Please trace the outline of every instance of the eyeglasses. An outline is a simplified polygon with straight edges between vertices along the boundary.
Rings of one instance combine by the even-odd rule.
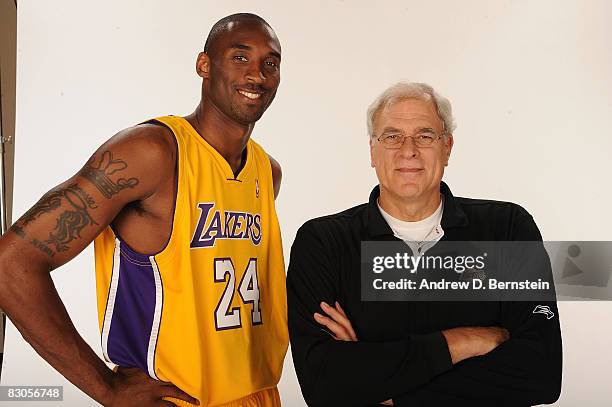
[[[403,145],[406,138],[411,138],[416,147],[430,147],[446,133],[444,132],[439,135],[431,131],[423,131],[413,135],[408,135],[398,132],[384,133],[376,139],[383,144],[385,148],[398,149]]]

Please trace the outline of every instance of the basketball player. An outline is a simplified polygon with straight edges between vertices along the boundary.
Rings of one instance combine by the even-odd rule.
[[[276,389],[287,347],[286,302],[281,239],[273,201],[280,189],[281,168],[250,136],[256,122],[274,99],[280,80],[281,46],[272,28],[260,17],[250,14],[235,14],[218,21],[213,27],[195,67],[202,79],[202,98],[194,113],[184,117],[168,116],[151,120],[120,132],[99,148],[78,173],[46,194],[0,239],[0,306],[35,350],[65,377],[97,401],[108,406],[160,406],[200,404],[210,406],[275,406],[281,403]],[[99,316],[104,358],[120,367],[112,372],[76,332],[48,273],[78,255],[94,238]]]

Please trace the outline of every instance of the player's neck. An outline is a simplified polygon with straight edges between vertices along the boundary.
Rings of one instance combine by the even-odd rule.
[[[193,113],[185,117],[203,139],[204,139],[223,156],[233,170],[234,174],[238,174],[246,162],[245,148],[255,124],[245,125],[234,122],[216,108],[200,103]]]

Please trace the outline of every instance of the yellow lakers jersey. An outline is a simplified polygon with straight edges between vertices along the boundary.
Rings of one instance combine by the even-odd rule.
[[[264,150],[251,139],[247,144],[246,163],[238,176],[234,176],[231,168],[222,156],[197,133],[184,118],[169,116],[155,119],[174,132],[178,149],[177,186],[173,227],[168,244],[161,252],[153,255],[139,253],[132,249],[109,227],[95,239],[95,252],[98,310],[103,352],[106,360],[121,366],[139,367],[153,378],[171,382],[199,400],[202,406],[219,406],[258,391],[277,386],[288,344],[285,277],[280,231],[275,210],[273,184],[270,161]]]

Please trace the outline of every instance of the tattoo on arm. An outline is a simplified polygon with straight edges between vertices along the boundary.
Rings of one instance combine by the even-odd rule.
[[[97,206],[93,198],[80,188],[78,184],[74,183],[62,189],[51,191],[42,198],[23,216],[11,228],[19,237],[26,239],[26,234],[23,228],[42,215],[54,211],[60,207],[63,199],[68,203],[70,208],[61,213],[56,221],[56,225],[53,231],[49,234],[49,238],[43,242],[34,238],[29,241],[32,245],[50,257],[54,257],[56,251],[59,252],[69,250],[67,244],[73,240],[81,237],[80,234],[84,227],[97,224],[90,214],[88,209],[95,209]],[[49,245],[55,245],[55,251],[49,247]]]
[[[98,225],[90,215],[87,209],[95,209],[97,206],[92,198],[76,184],[72,184],[64,190],[64,197],[73,209],[64,211],[57,220],[56,226],[53,232],[49,234],[49,238],[44,242],[55,245],[55,251],[60,252],[68,250],[67,244],[73,240],[81,237],[80,234],[83,228],[90,225]]]
[[[112,151],[105,151],[97,164],[94,156],[86,165],[82,172],[83,176],[95,185],[98,190],[102,193],[105,198],[109,199],[116,194],[127,188],[134,188],[139,182],[137,178],[119,178],[115,183],[109,176],[128,167],[126,162],[120,159],[113,159]]]
[[[45,254],[50,257],[54,257],[55,253],[49,246],[42,242],[41,242],[37,239],[31,239],[30,244]]]
[[[41,198],[31,209],[27,211],[25,215],[20,218],[16,224],[20,229],[26,226],[37,218],[43,214],[48,213],[60,207],[63,195],[63,191],[56,191],[58,190],[50,192]]]
[[[25,232],[24,232],[22,227],[21,227],[16,223],[9,229],[11,230],[20,237],[23,238],[25,238]]]
[[[50,212],[60,207],[63,195],[63,191],[54,190],[56,191],[51,191],[43,196],[38,202],[23,215],[10,229],[22,238],[25,238],[25,232],[23,228],[42,215]]]
[[[56,226],[46,240],[31,239],[30,244],[50,257],[54,257],[55,253],[68,250],[70,242],[81,237],[81,231],[87,226],[99,224],[91,217],[89,210],[97,208],[96,201],[75,183],[64,188],[53,190],[44,196],[24,215],[11,227],[12,231],[23,239],[27,238],[24,228],[39,217],[54,211],[62,206],[62,200],[67,201],[69,207],[56,218]],[[120,159],[114,159],[111,151],[104,151],[98,160],[95,156],[87,163],[80,174],[93,184],[107,200],[127,188],[134,188],[139,182],[137,178],[120,178],[115,182],[109,177],[118,172],[125,170],[128,166],[126,162]]]

